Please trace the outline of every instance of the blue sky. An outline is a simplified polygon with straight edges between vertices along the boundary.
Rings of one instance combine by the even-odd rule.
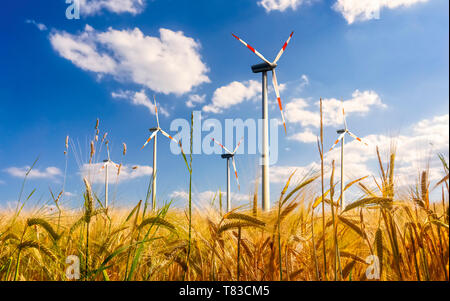
[[[287,135],[278,127],[279,160],[271,169],[272,201],[278,195],[289,173],[296,169],[299,176],[317,167],[318,154],[316,147],[318,100],[324,98],[326,119],[325,148],[330,147],[336,138],[335,130],[341,127],[340,98],[344,100],[350,129],[368,142],[369,148],[348,139],[347,179],[366,174],[378,175],[374,163],[374,146],[379,145],[386,153],[392,140],[396,141],[399,155],[399,182],[406,185],[414,182],[418,171],[429,164],[434,180],[441,176],[435,153],[442,152],[448,155],[449,45],[449,2],[444,0],[400,0],[394,4],[381,0],[379,16],[371,10],[368,1],[328,0],[241,0],[237,1],[215,0],[81,0],[81,19],[66,19],[67,4],[63,0],[53,1],[11,1],[3,5],[0,21],[0,68],[0,138],[0,207],[17,200],[25,169],[39,156],[39,160],[27,183],[25,194],[36,188],[33,200],[50,200],[49,187],[56,192],[62,188],[65,170],[64,141],[69,134],[70,142],[64,201],[68,206],[80,205],[83,187],[82,168],[89,160],[89,144],[95,134],[95,120],[100,118],[100,135],[107,131],[112,160],[124,165],[124,173],[119,178],[120,185],[110,188],[117,205],[127,205],[145,198],[152,162],[152,147],[140,150],[148,135],[148,128],[156,124],[149,100],[155,95],[161,108],[161,127],[169,131],[172,120],[179,118],[188,119],[192,110],[202,111],[203,118],[215,118],[222,121],[228,118],[259,118],[261,114],[260,75],[251,73],[250,66],[261,61],[230,35],[232,31],[270,59],[274,58],[292,30],[296,33],[279,63],[277,72],[287,123]],[[158,149],[158,200],[176,199],[181,206],[189,175],[181,157],[171,154],[168,140],[160,135]],[[217,155],[194,155],[194,191],[199,202],[220,189],[225,190],[225,162]],[[232,181],[235,202],[245,202],[254,188],[253,182],[259,171],[257,156],[243,154],[236,157],[242,190]],[[272,89],[270,93],[270,118],[282,119]],[[106,158],[105,147],[97,149],[96,162]],[[338,158],[339,148],[326,156],[328,161]],[[102,196],[102,185],[98,180],[93,188]],[[127,143],[127,156],[122,156],[122,142]]]

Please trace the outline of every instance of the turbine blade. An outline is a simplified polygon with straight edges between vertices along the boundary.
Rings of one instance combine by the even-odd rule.
[[[277,99],[279,107],[281,114],[285,132],[287,134],[285,118],[284,116],[282,104],[280,96],[280,94],[277,79],[275,69],[273,69],[272,72],[272,78],[273,84]]]
[[[161,133],[168,138],[172,140],[176,143],[179,144],[179,142],[163,130],[161,129],[160,128]]]
[[[345,131],[346,130],[348,129],[347,125],[345,112],[343,99],[342,101],[342,107],[343,119],[345,127]]]
[[[158,111],[156,102],[156,98],[154,94],[154,99],[155,113],[157,121],[158,128],[160,127],[159,120]]]
[[[235,35],[233,33],[232,36],[238,40],[254,53],[265,62],[269,64],[270,65],[272,65],[264,56],[251,46],[244,41]]]
[[[212,137],[213,142],[214,142],[227,152],[230,154],[234,154],[219,142],[217,141],[213,138]]]
[[[342,140],[345,135],[345,131],[344,133],[339,136],[339,137],[333,145],[329,151],[333,150],[338,143]]]
[[[358,137],[349,131],[347,131],[348,134],[355,139],[360,142],[366,145],[367,146],[369,145],[363,141]]]
[[[239,183],[237,171],[235,161],[233,156],[232,159],[232,163],[236,179],[238,186],[239,191],[240,189],[240,183]]]
[[[238,149],[244,138],[243,136],[234,150],[233,153],[234,155]]]
[[[145,143],[141,149],[145,148],[148,143],[153,139],[158,132],[159,130],[156,131],[152,133],[152,134],[149,138]]]
[[[281,57],[289,43],[294,33],[295,32],[292,32],[289,37],[287,41],[285,43],[275,59],[273,63],[276,64]]]

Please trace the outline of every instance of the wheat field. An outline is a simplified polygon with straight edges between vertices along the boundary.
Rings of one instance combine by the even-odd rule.
[[[431,188],[425,171],[421,174],[416,188],[401,198],[395,190],[395,154],[391,153],[389,162],[379,161],[381,177],[375,183],[376,191],[356,179],[344,188],[358,187],[361,192],[359,199],[344,208],[339,208],[339,189],[335,189],[334,168],[329,183],[322,182],[319,174],[310,175],[294,185],[289,178],[278,201],[269,213],[258,211],[258,196],[256,192],[248,205],[224,214],[217,205],[203,210],[192,210],[191,197],[185,210],[171,207],[170,203],[155,211],[149,209],[142,200],[131,209],[106,209],[93,192],[89,181],[85,179],[84,207],[77,211],[65,211],[58,206],[59,196],[53,196],[57,209],[50,212],[41,210],[25,211],[20,200],[15,212],[3,212],[0,216],[0,277],[1,281],[40,280],[67,281],[67,268],[72,262],[66,261],[69,255],[79,259],[79,281],[173,281],[177,280],[196,281],[254,280],[261,281],[362,281],[369,280],[392,281],[448,281],[449,265],[449,246],[448,167],[445,159],[441,157],[446,176]],[[442,189],[441,200],[430,200],[431,189]],[[324,194],[315,192],[311,186],[324,184]]]

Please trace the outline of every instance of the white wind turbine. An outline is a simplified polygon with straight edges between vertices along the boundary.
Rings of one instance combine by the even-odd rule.
[[[264,63],[252,66],[252,71],[255,73],[262,73],[262,100],[263,104],[262,108],[263,128],[263,138],[262,145],[263,149],[262,154],[262,193],[263,203],[262,207],[264,211],[270,210],[269,164],[269,140],[268,117],[267,83],[267,72],[272,71],[272,81],[282,118],[285,131],[286,133],[286,125],[279,90],[275,69],[278,61],[281,57],[285,50],[293,35],[293,32],[292,32],[273,62],[268,61],[265,57],[251,46],[235,35],[231,34],[261,59],[265,62]]]
[[[232,153],[230,150],[229,150],[219,142],[217,141],[213,138],[212,140],[222,148],[226,153],[221,155],[222,158],[227,160],[226,171],[227,169],[227,212],[230,212],[231,208],[231,202],[230,181],[230,166],[229,162],[231,158],[232,162],[232,163],[235,175],[239,190],[240,190],[240,186],[235,162],[234,157],[243,139],[242,137],[240,141]]]
[[[156,197],[157,163],[157,136],[158,132],[159,132],[168,138],[172,140],[181,146],[180,143],[166,132],[160,128],[157,106],[155,96],[154,99],[155,112],[157,123],[157,127],[153,128],[150,128],[150,132],[152,132],[152,133],[141,149],[145,148],[148,143],[153,139],[154,139],[153,158],[153,169],[152,194],[152,209],[155,210],[156,208]]]
[[[345,128],[337,131],[340,135],[331,148],[330,151],[334,149],[337,144],[341,141],[341,180],[340,184],[341,194],[341,201],[340,206],[342,209],[345,208],[344,187],[344,153],[345,135],[347,134],[358,141],[368,146],[368,144],[364,142],[358,137],[354,134],[348,130],[345,114],[344,105],[343,100],[342,102],[342,106],[343,120]]]
[[[105,169],[105,208],[107,209],[109,205],[108,200],[108,185],[109,181],[108,176],[108,166],[111,164],[116,165],[117,168],[119,168],[119,165],[110,160],[110,155],[108,141],[105,142],[107,149],[107,159],[103,161],[104,163],[102,167],[102,169]]]

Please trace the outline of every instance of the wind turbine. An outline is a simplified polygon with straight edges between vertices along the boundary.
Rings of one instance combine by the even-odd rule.
[[[160,128],[156,98],[154,97],[155,114],[156,116],[157,123],[157,127],[148,129],[152,132],[152,133],[141,149],[145,148],[148,143],[153,139],[154,139],[153,151],[153,170],[152,193],[152,209],[155,210],[156,208],[156,186],[157,164],[157,136],[158,132],[159,132],[168,138],[179,144],[177,140],[176,140],[171,136],[163,130]]]
[[[229,162],[231,158],[232,162],[232,163],[236,179],[239,189],[240,191],[240,186],[238,178],[234,156],[240,145],[243,139],[243,137],[240,141],[232,153],[230,150],[229,150],[219,142],[217,141],[213,138],[212,140],[222,148],[227,153],[221,155],[222,158],[227,160],[227,166],[226,164],[227,172],[227,212],[230,212],[231,208],[231,203],[230,182],[230,166]]]
[[[331,148],[330,151],[334,149],[337,144],[341,141],[341,181],[340,185],[341,193],[341,208],[345,208],[344,187],[344,153],[345,135],[347,134],[358,141],[368,146],[368,144],[364,142],[358,137],[354,134],[348,130],[345,114],[344,105],[342,100],[342,106],[343,120],[345,128],[343,129],[337,130],[337,133],[340,134],[340,135]]]
[[[107,210],[108,206],[108,182],[109,184],[108,177],[108,168],[109,164],[115,164],[118,169],[119,165],[110,160],[110,154],[109,150],[108,141],[105,142],[107,149],[107,159],[103,161],[104,163],[102,169],[105,169],[105,207]]]
[[[251,51],[264,61],[264,63],[252,66],[253,73],[262,73],[262,100],[263,104],[262,108],[263,128],[263,138],[262,145],[263,149],[262,154],[262,183],[263,211],[267,211],[270,210],[270,198],[269,175],[269,140],[268,117],[267,83],[267,72],[272,71],[272,80],[282,118],[285,131],[286,133],[286,125],[279,90],[275,69],[278,61],[281,57],[292,37],[294,32],[292,32],[273,62],[268,61],[264,56],[240,38],[233,34],[232,35]]]

